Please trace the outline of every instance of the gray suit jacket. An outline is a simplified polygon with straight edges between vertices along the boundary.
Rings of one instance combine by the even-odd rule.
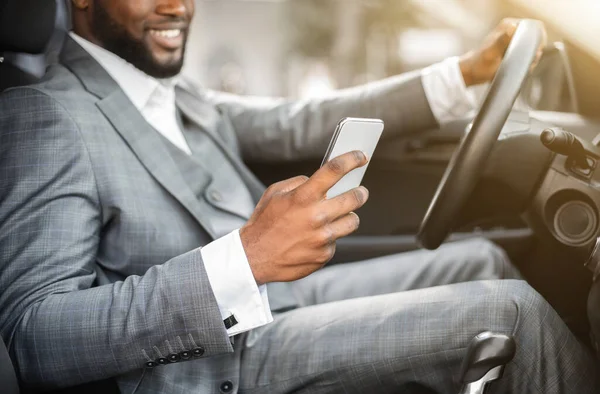
[[[189,188],[166,148],[166,141],[145,120],[110,76],[76,43],[68,38],[59,65],[53,66],[39,85],[10,90],[0,96],[0,328],[24,385],[45,388],[61,387],[116,376],[123,392],[214,392],[220,380],[239,378],[239,349],[235,349],[225,330],[198,248],[212,240],[203,204]],[[264,189],[242,163],[241,158],[272,161],[321,156],[340,117],[379,117],[385,120],[388,133],[405,133],[435,126],[418,74],[408,74],[358,88],[342,91],[324,99],[302,101],[244,98],[204,91],[184,82],[177,90],[177,107],[217,141],[237,168],[256,201]],[[146,363],[158,360],[170,359],[177,362],[148,370]],[[276,291],[269,293],[273,305],[279,305]]]

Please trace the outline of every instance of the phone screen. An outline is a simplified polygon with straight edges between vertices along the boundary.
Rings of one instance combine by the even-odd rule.
[[[370,162],[383,131],[384,127],[383,121],[378,119],[356,118],[344,118],[338,125],[335,131],[323,161],[322,165],[334,158],[348,152],[356,150],[362,151]],[[327,192],[327,199],[332,198],[352,189],[360,185],[369,164],[368,162],[365,166],[354,170],[347,174]]]

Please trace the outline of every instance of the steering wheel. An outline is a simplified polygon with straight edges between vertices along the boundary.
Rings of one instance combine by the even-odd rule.
[[[540,21],[533,20],[521,20],[485,98],[474,120],[470,129],[453,155],[422,222],[417,237],[421,245],[428,249],[437,249],[448,235],[459,212],[463,207],[485,168],[486,161],[506,122],[535,58],[543,36],[543,28]]]

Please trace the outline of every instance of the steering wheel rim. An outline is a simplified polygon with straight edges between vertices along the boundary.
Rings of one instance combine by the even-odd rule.
[[[464,137],[451,159],[421,224],[417,238],[423,247],[429,249],[437,249],[447,237],[457,216],[474,188],[482,173],[489,155],[502,130],[534,61],[543,36],[543,28],[540,21],[533,20],[521,20],[505,54],[502,62],[491,84],[487,94],[473,122],[470,130]]]

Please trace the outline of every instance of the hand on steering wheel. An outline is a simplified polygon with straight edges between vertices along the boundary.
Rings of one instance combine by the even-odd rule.
[[[437,249],[449,234],[456,217],[474,188],[484,168],[488,157],[508,117],[530,69],[536,60],[536,55],[545,35],[542,23],[534,20],[521,20],[482,104],[472,124],[470,131],[466,134],[457,150],[455,151],[424,218],[417,237],[422,246],[428,249]]]
[[[519,25],[520,19],[514,18],[505,18],[485,37],[481,45],[477,48],[466,53],[459,58],[459,67],[466,86],[470,86],[492,81],[499,67],[502,62],[506,51]],[[546,30],[542,30],[542,40],[536,54],[536,58],[534,65],[538,63],[541,57],[547,42]]]

